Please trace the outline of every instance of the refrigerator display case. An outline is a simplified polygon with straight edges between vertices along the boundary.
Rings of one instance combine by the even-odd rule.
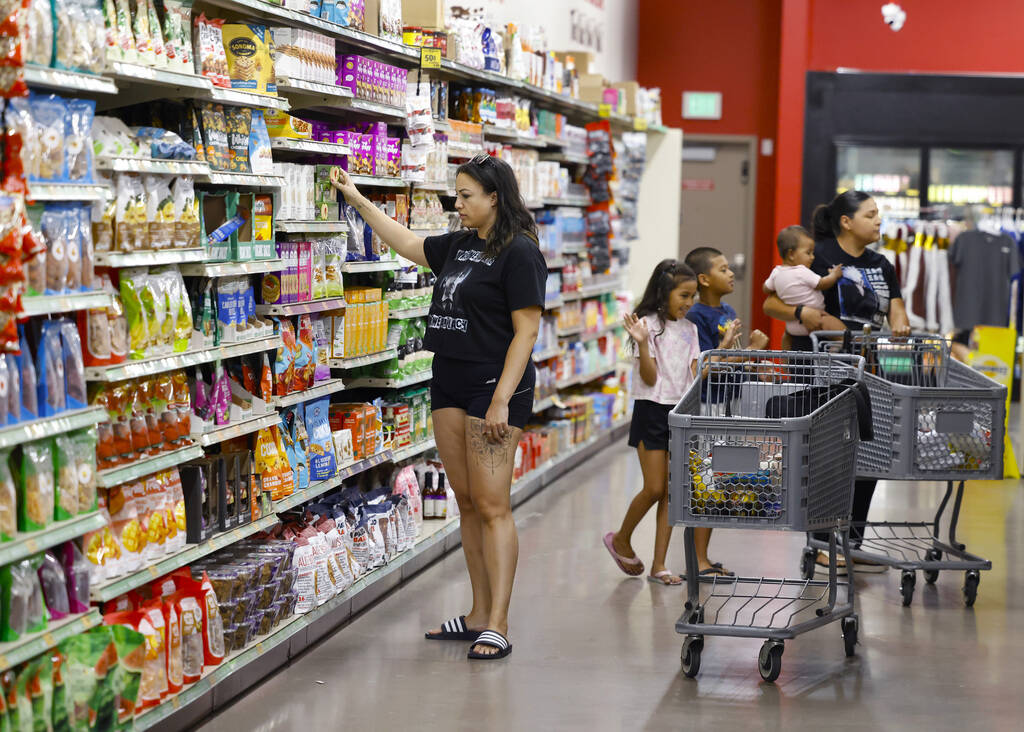
[[[838,144],[836,148],[837,194],[850,189],[862,190],[873,195],[883,217],[895,217],[914,218],[920,215],[922,163],[922,149],[915,147],[897,147],[856,144]]]

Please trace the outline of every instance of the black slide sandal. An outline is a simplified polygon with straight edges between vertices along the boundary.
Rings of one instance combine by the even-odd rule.
[[[465,616],[460,616],[447,621],[442,626],[442,630],[438,633],[425,633],[425,638],[429,640],[450,641],[472,641],[477,639],[481,632],[468,629],[465,623]]]
[[[491,630],[486,630],[478,637],[473,645],[482,645],[498,649],[497,653],[489,654],[485,654],[474,651],[471,646],[467,657],[471,660],[495,660],[507,657],[511,653],[512,647],[506,638],[501,634]]]

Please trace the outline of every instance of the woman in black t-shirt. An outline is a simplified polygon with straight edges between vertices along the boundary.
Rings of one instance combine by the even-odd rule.
[[[879,239],[881,222],[877,205],[870,195],[862,191],[850,190],[836,196],[830,203],[818,206],[813,216],[813,234],[815,241],[815,257],[810,269],[823,277],[835,265],[843,265],[843,276],[835,286],[824,291],[826,313],[842,320],[849,329],[860,332],[866,324],[878,331],[887,320],[894,337],[910,335],[910,326],[895,269],[885,256],[867,248]],[[811,332],[821,329],[821,311],[808,307],[786,305],[774,294],[764,301],[763,311],[772,318],[785,321],[798,320]],[[855,549],[861,544],[862,524],[866,522],[877,480],[856,480],[852,508],[851,542]],[[792,336],[792,350],[812,350],[811,337]],[[857,571],[881,571],[886,567],[870,562],[857,562]],[[828,567],[828,556],[819,551],[817,565]],[[815,537],[828,541],[827,533]]]
[[[495,659],[509,655],[508,613],[518,555],[518,538],[511,512],[510,493],[515,454],[522,430],[532,414],[535,372],[531,357],[545,300],[547,266],[538,246],[535,221],[523,201],[511,166],[498,159],[482,154],[457,169],[455,208],[465,229],[423,239],[391,219],[360,194],[345,171],[332,172],[332,182],[380,238],[403,257],[431,268],[437,278],[427,321],[425,348],[434,352],[431,398],[435,440],[449,481],[459,504],[462,543],[474,596],[471,611],[426,634],[427,639],[473,641],[468,658]]]

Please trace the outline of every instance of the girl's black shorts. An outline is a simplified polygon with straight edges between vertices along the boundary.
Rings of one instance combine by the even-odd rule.
[[[636,400],[634,403],[628,443],[632,447],[636,448],[642,443],[647,450],[661,450],[668,451],[669,443],[669,434],[668,415],[674,406],[657,403],[649,400]]]
[[[435,354],[432,367],[433,375],[431,385],[431,409],[456,408],[464,410],[468,415],[481,419],[485,417],[504,367],[503,363],[476,362],[450,358]],[[508,425],[523,429],[532,416],[536,371],[531,359],[509,403]]]

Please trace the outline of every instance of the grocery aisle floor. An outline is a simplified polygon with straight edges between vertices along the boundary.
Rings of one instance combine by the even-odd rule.
[[[920,575],[912,607],[901,607],[897,571],[858,579],[861,640],[858,657],[846,660],[837,623],[787,642],[781,678],[775,685],[763,683],[755,666],[760,640],[708,638],[699,676],[693,681],[680,674],[680,638],[673,629],[684,599],[684,589],[663,587],[621,575],[605,552],[599,537],[615,525],[640,478],[636,455],[623,444],[600,453],[516,510],[522,550],[510,634],[515,649],[507,661],[470,663],[465,659],[468,643],[424,642],[423,631],[467,610],[468,586],[461,553],[452,553],[208,721],[202,732],[336,729],[495,730],[745,729],[768,730],[872,729],[1017,730],[1024,710],[1024,490],[1018,481],[969,485],[959,534],[970,550],[993,561],[994,570],[983,573],[976,608],[967,611],[961,600],[962,573],[943,573],[936,586],[926,586]],[[712,540],[712,555],[740,573],[796,576],[802,535],[749,531],[721,531]],[[915,490],[896,484],[878,488],[873,512],[894,520],[929,515],[941,494],[937,485]],[[653,533],[653,511],[639,530],[635,546],[649,564]],[[675,531],[670,567],[682,570],[682,531]]]

